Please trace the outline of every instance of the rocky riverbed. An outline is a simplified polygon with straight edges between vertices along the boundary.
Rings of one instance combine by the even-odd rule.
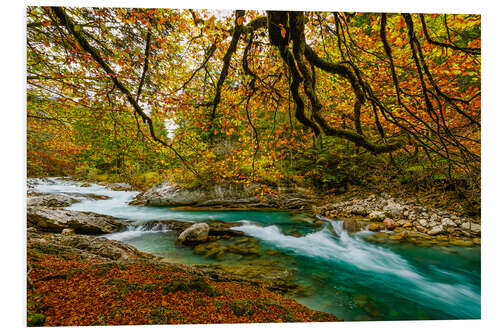
[[[273,194],[269,194],[263,197],[256,195],[259,185],[223,184],[204,190],[200,189],[186,190],[167,182],[163,182],[136,196],[130,204],[137,205],[162,206],[183,206],[182,209],[196,209],[200,207],[213,209],[238,208],[254,209],[275,207],[285,209],[301,209],[310,214],[313,222],[315,215],[324,216],[328,218],[344,220],[344,228],[350,232],[358,232],[364,229],[378,233],[367,239],[373,241],[410,241],[419,245],[429,246],[433,244],[465,246],[480,245],[481,231],[480,219],[457,215],[450,212],[420,205],[413,200],[398,199],[388,194],[371,195],[363,199],[359,198],[327,203],[318,195],[310,191],[303,189],[280,188]]]
[[[400,241],[409,240],[421,245],[440,244],[450,243],[451,245],[464,246],[480,245],[481,225],[479,220],[463,216],[458,216],[449,212],[419,205],[412,201],[397,199],[387,194],[378,196],[373,194],[364,199],[353,199],[346,201],[332,203],[313,207],[312,211],[316,214],[322,215],[333,219],[344,219],[344,229],[355,232],[365,229],[378,233],[369,239],[376,241],[386,239]],[[380,231],[390,231],[390,233],[380,233]]]

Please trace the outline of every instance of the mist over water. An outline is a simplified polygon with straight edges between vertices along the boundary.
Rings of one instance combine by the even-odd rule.
[[[233,228],[257,239],[262,248],[278,250],[282,256],[275,257],[291,271],[298,282],[308,287],[309,293],[294,297],[300,302],[311,308],[332,313],[340,318],[347,320],[455,319],[480,318],[481,313],[480,300],[480,248],[433,247],[429,248],[419,247],[409,244],[376,245],[363,240],[371,232],[365,231],[350,235],[342,229],[342,222],[319,217],[324,222],[319,226],[310,224],[287,212],[271,211],[181,211],[163,207],[130,206],[126,204],[139,192],[131,191],[114,191],[93,183],[90,187],[81,187],[79,183],[57,179],[38,182],[34,190],[45,193],[72,193],[105,195],[112,198],[107,200],[93,200],[82,196],[82,201],[74,204],[66,209],[100,213],[130,220],[135,224],[125,231],[107,235],[105,237],[126,242],[144,251],[166,256],[176,262],[193,263],[211,263],[215,260],[196,255],[191,248],[175,245],[176,235],[164,227],[146,231],[140,223],[155,220],[177,220],[193,222],[211,220],[237,221],[243,224]]]

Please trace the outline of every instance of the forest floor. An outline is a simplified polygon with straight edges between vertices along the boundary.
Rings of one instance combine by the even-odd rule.
[[[162,262],[148,255],[131,259],[111,260],[105,257],[89,253],[84,250],[62,246],[57,243],[50,243],[51,236],[44,238],[43,234],[29,232],[28,236],[27,255],[28,271],[27,326],[74,326],[105,325],[252,323],[283,322],[339,321],[335,316],[309,309],[293,300],[273,291],[270,284],[245,281],[236,278],[181,265]]]

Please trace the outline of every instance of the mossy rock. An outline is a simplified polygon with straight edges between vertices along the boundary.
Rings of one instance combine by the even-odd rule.
[[[212,248],[205,253],[205,257],[210,258],[215,258],[221,252],[225,252],[223,251],[222,251],[218,248]]]
[[[207,246],[204,244],[200,244],[196,246],[195,245],[194,252],[199,255],[203,254],[207,252]]]
[[[367,295],[354,295],[353,297],[353,301],[356,305],[361,307],[367,304],[369,300],[369,296]]]
[[[454,240],[450,240],[449,243],[450,245],[457,246],[469,247],[474,245],[473,241],[460,239],[452,239]]]
[[[273,256],[275,255],[279,255],[281,253],[277,250],[269,249],[270,250],[266,250],[265,253],[265,254]]]
[[[244,255],[248,255],[248,249],[244,247],[240,246],[233,245],[229,246],[228,250],[233,253],[238,254]]]
[[[423,247],[431,247],[432,245],[433,244],[429,241],[425,240],[418,240],[414,243],[417,245]]]
[[[250,241],[250,238],[246,237],[242,237],[244,238],[239,239],[234,242],[234,244],[237,244],[235,245],[245,243]]]
[[[225,257],[226,252],[224,251],[219,251],[215,257],[216,260],[218,261],[222,261],[226,258]]]
[[[449,240],[449,236],[445,235],[438,235],[437,234],[436,239],[442,241],[447,241]]]
[[[375,232],[381,230],[383,230],[385,228],[383,223],[375,222],[368,224],[368,230],[371,231]]]

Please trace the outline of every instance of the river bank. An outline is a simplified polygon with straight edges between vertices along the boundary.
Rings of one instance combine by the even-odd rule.
[[[408,241],[425,246],[433,244],[468,246],[480,245],[481,229],[480,218],[433,207],[432,203],[425,205],[412,198],[397,198],[388,193],[374,194],[365,194],[347,199],[349,195],[337,197],[331,195],[322,197],[309,189],[284,187],[278,188],[260,195],[261,187],[256,184],[249,185],[239,184],[222,184],[206,189],[184,189],[167,182],[163,182],[135,196],[129,204],[162,207],[176,207],[181,210],[234,209],[276,209],[297,210],[309,215],[314,222],[321,223],[320,219],[314,218],[319,215],[334,219],[346,220],[344,227],[351,232],[358,232],[364,229],[376,232],[383,231],[391,232],[371,237],[373,241],[386,241],[387,235],[391,241]]]

